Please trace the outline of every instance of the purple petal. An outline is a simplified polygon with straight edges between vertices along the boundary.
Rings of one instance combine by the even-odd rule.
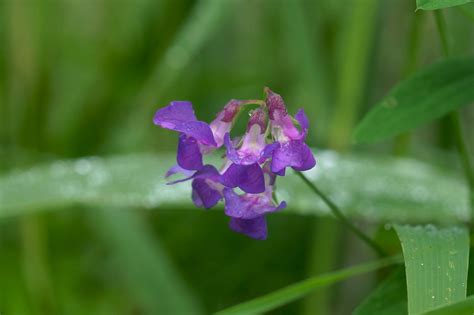
[[[262,153],[259,152],[260,146],[263,150],[264,142],[264,138],[262,134],[262,138],[260,141],[256,141],[251,144],[247,143],[246,142],[247,137],[244,137],[244,143],[240,149],[236,150],[232,141],[231,141],[229,133],[227,133],[224,138],[224,142],[226,147],[226,155],[229,160],[236,164],[247,165],[256,164],[254,163],[258,162]]]
[[[234,146],[231,140],[230,135],[229,133],[226,133],[224,137],[224,143],[226,147],[226,155],[228,159],[235,163],[240,164],[240,158],[237,151]]]
[[[279,94],[275,93],[272,91],[267,87],[263,89],[266,94],[266,100],[265,100],[268,110],[270,119],[273,120],[278,120],[288,115],[286,107],[283,99]]]
[[[194,203],[197,207],[203,207],[207,209],[211,208],[217,204],[222,198],[221,193],[216,189],[212,187],[205,179],[201,178],[193,179],[192,186],[192,199]]]
[[[195,115],[191,102],[187,101],[172,101],[169,105],[165,107],[158,110],[155,115],[153,120],[155,124],[165,128],[174,130],[175,126],[180,124],[186,122],[198,121]]]
[[[274,173],[278,173],[285,169],[285,167],[291,167],[296,170],[301,171],[309,170],[315,166],[316,162],[312,152],[306,144],[302,141],[290,141],[283,144],[278,149],[274,151],[271,168]]]
[[[207,145],[216,146],[212,131],[207,123],[197,120],[190,102],[180,101],[174,101],[167,106],[158,110],[155,115],[153,120],[155,124],[163,128],[181,132],[196,139],[201,143]]]
[[[193,172],[182,168],[178,165],[174,165],[166,172],[165,177],[166,178],[167,178],[175,174],[181,173],[185,175],[186,176],[190,176],[194,173]]]
[[[257,163],[250,165],[241,165],[233,163],[224,173],[221,178],[221,183],[226,186],[232,188],[239,187],[245,192],[254,194],[261,193],[265,192],[265,184],[264,179],[263,172],[261,168]]]
[[[309,121],[304,111],[304,109],[299,109],[295,116],[296,121],[297,120],[301,127],[304,133],[305,132],[309,129]]]
[[[245,195],[237,195],[233,190],[229,188],[224,188],[225,207],[225,211],[226,215],[234,218],[247,219],[253,219],[262,216],[267,213],[277,211],[286,208],[286,202],[282,202],[279,206],[275,206],[272,200],[271,196],[266,196],[265,194],[259,195],[243,194]]]
[[[262,164],[269,158],[273,155],[273,153],[276,149],[280,147],[280,143],[279,142],[275,142],[265,146],[264,150],[263,150],[259,160],[259,163]]]
[[[267,126],[267,116],[265,112],[262,108],[257,108],[251,112],[251,116],[249,119],[247,126],[247,132],[249,132],[251,128],[255,125],[258,125],[260,128],[260,133],[265,133]]]
[[[233,122],[239,112],[240,112],[241,108],[242,101],[240,100],[231,99],[224,107],[222,111],[217,115],[217,119],[218,119],[224,122],[229,122],[227,123]]]
[[[259,217],[257,218],[248,220],[244,219],[231,218],[229,226],[233,231],[246,235],[254,239],[261,240],[265,240],[267,237],[267,226],[265,217]]]
[[[281,176],[285,176],[286,174],[286,168],[283,168],[283,169],[277,172],[275,172],[276,175]]]
[[[179,137],[178,149],[177,154],[177,162],[180,167],[187,170],[199,170],[203,165],[203,158],[200,149],[199,145],[195,138],[189,137],[185,134],[181,133]]]
[[[196,172],[191,176],[186,178],[167,183],[167,185],[172,185],[183,182],[193,179],[210,179],[216,183],[220,182],[220,178],[221,176],[217,169],[214,166],[210,165],[204,165],[201,169]]]

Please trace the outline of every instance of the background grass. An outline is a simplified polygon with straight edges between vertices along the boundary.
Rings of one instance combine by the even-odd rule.
[[[268,86],[285,97],[290,113],[302,107],[309,113],[312,127],[308,142],[313,146],[372,154],[392,154],[395,143],[387,142],[374,146],[351,146],[353,125],[405,75],[408,68],[418,69],[435,61],[441,56],[433,16],[415,11],[415,1],[394,1],[206,0],[136,0],[5,0],[0,2],[0,173],[5,174],[44,162],[92,155],[107,156],[123,153],[168,152],[176,149],[176,135],[152,125],[151,120],[156,109],[175,99],[192,101],[199,118],[209,121],[230,98],[263,98],[263,86]],[[217,211],[205,212],[195,209],[125,209],[135,216],[130,222],[104,209],[73,206],[64,211],[45,211],[0,221],[0,314],[163,314],[160,290],[177,290],[190,299],[196,310],[206,314],[263,294],[318,273],[364,260],[370,255],[359,241],[335,227],[330,218],[311,218],[294,215],[269,217],[271,236],[266,242],[256,242],[228,231],[226,218]],[[374,278],[363,276],[338,287],[321,298],[317,304],[296,302],[272,312],[276,314],[348,314],[373,287]],[[429,125],[415,133],[402,153],[451,169],[457,169],[451,137],[444,122]],[[474,54],[474,29],[468,16],[456,8],[445,11],[455,57]],[[474,112],[471,105],[462,111],[466,135],[474,134]],[[414,19],[423,14],[416,52],[410,42]],[[178,289],[151,278],[168,267]],[[123,242],[143,244],[141,249]],[[369,230],[379,227],[362,223]],[[167,264],[153,264],[156,259]],[[472,148],[474,137],[468,137]]]

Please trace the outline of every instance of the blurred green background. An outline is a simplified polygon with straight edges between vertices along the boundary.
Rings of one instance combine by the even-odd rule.
[[[424,127],[410,138],[406,136],[375,146],[352,146],[351,133],[359,118],[396,83],[410,73],[438,59],[441,55],[433,15],[416,11],[412,0],[322,0],[316,1],[280,0],[0,0],[0,172],[4,174],[48,161],[86,156],[105,156],[142,152],[170,152],[176,149],[177,135],[152,125],[154,111],[174,100],[191,100],[200,119],[209,121],[230,98],[249,99],[262,98],[264,85],[284,96],[291,113],[303,106],[313,124],[308,142],[313,146],[344,151],[354,150],[378,154],[404,154],[442,165],[456,165],[451,137],[444,121]],[[257,242],[228,231],[226,217],[217,211],[206,212],[196,209],[132,209],[126,210],[102,209],[77,205],[62,211],[55,210],[0,220],[0,311],[1,315],[18,314],[164,314],[162,291],[174,290],[153,275],[170,271],[183,295],[175,298],[191,301],[202,314],[208,314],[316,274],[367,259],[370,255],[367,249],[330,218],[273,215],[269,218],[270,238],[264,242]],[[373,286],[373,277],[366,276],[276,310],[271,314],[348,314],[367,294]],[[474,49],[473,8],[471,4],[462,10],[455,8],[446,11],[454,55],[473,55]],[[474,111],[469,107],[462,112],[467,135],[473,135]]]

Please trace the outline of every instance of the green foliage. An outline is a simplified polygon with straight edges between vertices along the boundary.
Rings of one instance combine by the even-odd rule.
[[[420,71],[395,86],[382,101],[377,104],[363,119],[356,128],[355,139],[361,143],[370,143],[387,139],[422,126],[460,107],[468,104],[474,100],[474,62],[474,58],[456,58],[443,60]]]
[[[116,281],[124,281],[129,293],[146,314],[203,314],[198,302],[185,285],[178,275],[158,240],[152,237],[149,227],[141,216],[134,210],[100,210],[88,213],[91,224],[104,240],[112,254],[111,260],[117,265],[121,275]]]
[[[456,303],[453,303],[449,305],[437,308],[431,311],[424,313],[424,315],[472,315],[474,311],[474,296],[470,296],[470,297]]]
[[[472,2],[472,0],[416,0],[416,3],[417,9],[428,10],[433,10],[446,8],[461,5]]]
[[[403,251],[406,271],[409,314],[420,314],[437,307],[460,301],[466,298],[469,249],[469,238],[467,229],[463,227],[454,227],[438,228],[432,225],[420,226],[397,225],[395,228],[400,239]]]
[[[352,315],[400,315],[407,314],[408,311],[407,306],[407,296],[405,272],[401,266],[399,269],[395,271],[370,294],[354,311]]]
[[[153,208],[158,207],[192,207],[190,199],[190,185],[185,183],[169,186],[164,178],[165,171],[175,163],[175,155],[161,155],[143,154],[103,158],[93,157],[67,161],[57,161],[22,171],[15,171],[0,178],[0,216],[16,215],[41,209],[62,207],[78,203],[88,205]],[[388,220],[417,222],[422,221],[451,221],[468,220],[467,191],[461,180],[455,175],[418,161],[401,158],[373,157],[362,155],[340,155],[331,151],[315,151],[319,164],[317,168],[307,173],[308,178],[316,183],[350,216],[376,221]],[[310,189],[296,176],[290,173],[278,181],[277,198],[288,201],[290,208],[285,213],[296,213],[312,215],[323,215],[329,213],[326,205],[311,193]]]
[[[278,290],[274,292],[255,299],[229,308],[221,311],[216,314],[222,315],[239,314],[260,314],[271,310],[291,302],[306,295],[319,288],[333,284],[351,277],[386,267],[396,263],[400,262],[400,257],[391,257],[376,261],[356,266],[310,278],[303,281]]]
[[[432,63],[439,41],[421,22],[422,36],[411,36],[404,25],[410,25],[415,1],[302,1],[176,0],[96,1],[86,4],[73,0],[29,1],[5,0],[0,3],[0,314],[57,314],[205,314],[257,297],[314,274],[314,270],[335,270],[340,267],[322,263],[327,260],[343,265],[368,258],[343,232],[339,238],[330,226],[312,233],[315,221],[330,211],[293,173],[278,181],[277,198],[289,202],[289,209],[268,217],[270,236],[266,242],[255,242],[227,230],[228,219],[219,210],[205,213],[191,205],[189,183],[167,187],[162,175],[175,161],[176,134],[158,129],[150,122],[154,111],[174,99],[192,100],[199,118],[208,122],[229,98],[256,98],[265,84],[284,96],[291,113],[303,106],[311,122],[309,144],[346,150],[355,120],[405,73],[404,68],[416,68],[418,54],[420,63]],[[444,123],[411,137],[412,147],[405,146],[400,152],[418,157],[426,149],[426,159],[448,167],[444,168],[409,158],[389,158],[390,146],[357,147],[364,154],[337,154],[331,151],[315,151],[319,166],[307,175],[352,218],[370,233],[375,227],[369,223],[413,222],[444,223],[469,220],[466,185],[454,169],[448,145],[445,153],[435,150],[441,134],[448,142],[454,137]],[[370,143],[419,127],[454,109],[472,102],[473,60],[469,58],[446,60],[424,70],[403,82],[367,118],[374,116],[362,129],[360,142]],[[303,308],[297,302],[282,306],[313,291],[381,266],[377,262],[320,275],[232,309],[237,312],[271,310],[271,314],[296,314]],[[403,273],[394,273],[363,302],[355,313],[383,314],[404,306]],[[447,12],[446,44],[453,43],[451,53],[468,57],[474,50],[471,4]],[[327,313],[349,314],[372,280],[360,277],[350,291],[337,297],[327,290]],[[432,311],[433,314],[473,314],[473,298],[459,301]],[[417,0],[417,9],[428,10],[462,4],[468,0]],[[452,235],[442,229],[437,239],[415,253],[424,254],[432,245],[443,252]],[[462,112],[467,135],[472,135],[472,108],[465,107]],[[454,280],[432,284],[437,289],[454,287],[461,282],[459,274],[448,273]],[[405,61],[405,42],[411,37],[413,46]],[[398,253],[400,248],[382,243],[389,253]],[[409,274],[409,289],[424,284],[412,281],[413,273]],[[428,273],[419,272],[430,290]],[[450,257],[432,259],[445,265]],[[334,248],[333,252],[322,250],[321,243]],[[434,269],[432,279],[442,279]],[[420,304],[429,297],[419,296]]]

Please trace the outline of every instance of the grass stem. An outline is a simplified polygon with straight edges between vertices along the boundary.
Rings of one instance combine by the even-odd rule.
[[[451,129],[455,138],[455,142],[468,184],[469,190],[469,198],[471,213],[471,217],[474,217],[474,168],[469,155],[469,152],[464,135],[459,112],[458,111],[454,111],[449,114]],[[447,33],[447,29],[445,19],[442,10],[436,10],[434,13],[439,36],[444,57],[449,57],[451,52],[450,51],[449,41]]]
[[[335,217],[340,221],[355,234],[370,247],[375,251],[376,251],[379,256],[384,257],[388,256],[388,254],[373,240],[348,220],[336,204],[330,199],[312,182],[301,172],[296,172],[297,175],[310,187],[313,192],[319,196],[330,209]]]

